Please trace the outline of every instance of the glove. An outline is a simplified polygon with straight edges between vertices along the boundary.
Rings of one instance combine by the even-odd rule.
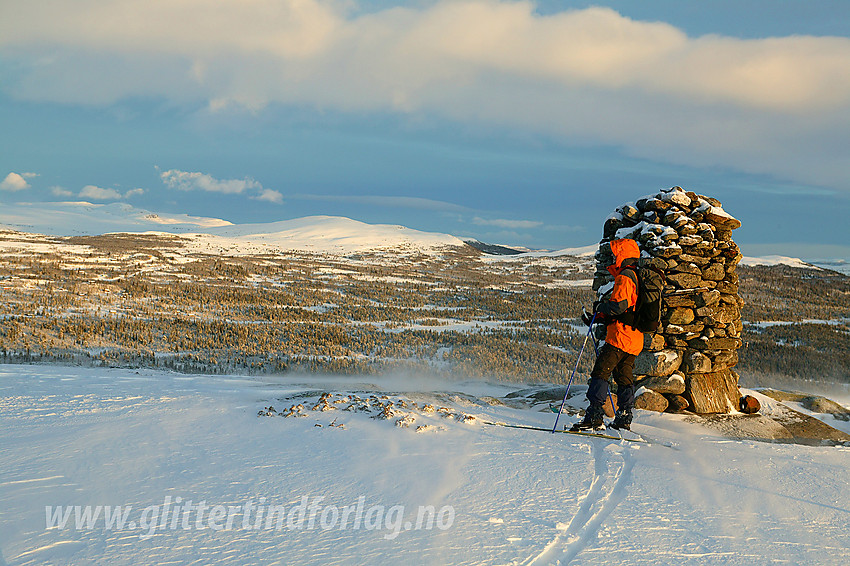
[[[585,325],[590,326],[594,319],[594,312],[589,312],[584,308],[581,317],[581,319]],[[603,323],[606,317],[601,313],[596,312],[595,317],[595,323]]]

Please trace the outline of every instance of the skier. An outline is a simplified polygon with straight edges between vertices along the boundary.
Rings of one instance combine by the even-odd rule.
[[[589,405],[582,420],[571,427],[572,431],[600,430],[604,428],[603,415],[603,406],[608,393],[609,382],[612,372],[618,387],[618,410],[610,427],[617,429],[630,429],[634,399],[633,369],[636,357],[643,349],[644,337],[641,331],[632,326],[638,295],[635,279],[623,273],[624,268],[637,263],[640,253],[637,243],[630,239],[618,239],[609,243],[616,262],[606,269],[615,277],[614,286],[609,299],[595,302],[594,309],[596,320],[607,325],[605,343],[601,348],[591,373],[587,394]],[[587,325],[591,324],[591,317],[585,314],[582,318]]]

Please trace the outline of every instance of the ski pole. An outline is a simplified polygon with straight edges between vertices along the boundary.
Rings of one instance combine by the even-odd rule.
[[[586,334],[577,358],[576,364],[573,370],[568,383],[563,400],[559,408],[553,428],[551,432],[555,433],[557,429],[558,421],[562,410],[565,403],[581,358],[582,354],[587,342],[588,337],[591,335],[597,314],[595,310],[589,326],[587,334]],[[595,346],[595,339],[594,344]]]

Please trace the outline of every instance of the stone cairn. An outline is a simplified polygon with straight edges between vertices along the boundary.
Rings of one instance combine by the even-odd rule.
[[[644,350],[637,358],[635,365],[636,388],[636,408],[677,412],[687,410],[697,413],[730,413],[739,407],[738,375],[732,368],[737,364],[742,326],[740,313],[743,301],[738,294],[737,265],[742,256],[731,232],[742,224],[723,210],[718,200],[674,187],[621,206],[605,221],[603,237],[595,257],[597,266],[592,288],[601,299],[613,286],[613,279],[606,268],[614,262],[609,241],[627,237],[638,242],[642,256],[662,259],[666,264],[666,282],[662,302],[662,324],[658,332],[645,334]]]

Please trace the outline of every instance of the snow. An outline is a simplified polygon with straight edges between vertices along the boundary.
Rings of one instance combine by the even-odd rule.
[[[243,255],[296,250],[320,254],[347,254],[374,250],[421,251],[425,252],[449,246],[463,247],[467,244],[452,235],[420,231],[397,225],[369,224],[343,217],[325,216],[314,216],[261,224],[234,224],[226,220],[177,214],[154,213],[125,204],[94,204],[86,202],[65,202],[61,203],[22,203],[2,205],[2,225],[14,230],[60,236],[87,235],[124,232],[154,235],[178,234],[187,239],[189,249],[197,253],[220,253],[225,250],[232,255]]]
[[[721,207],[715,206],[710,206],[708,210],[713,215],[728,219],[734,220],[735,218],[727,212]]]
[[[804,319],[798,322],[796,321],[758,321],[756,322],[744,321],[745,325],[761,329],[763,329],[775,326],[788,326],[802,324],[820,324],[834,326],[850,325],[850,318],[845,317],[838,319]]]
[[[850,275],[850,261],[845,258],[840,258],[822,259],[818,258],[816,259],[810,259],[809,262],[813,265],[841,273],[845,275]]]
[[[739,263],[746,266],[767,266],[784,265],[797,268],[819,269],[816,267],[798,258],[787,257],[778,255],[766,255],[768,256],[756,257],[743,257]]]
[[[324,216],[314,216],[297,219],[263,224],[243,224],[214,229],[208,232],[218,237],[213,243],[224,246],[230,243],[237,245],[242,249],[249,248],[251,244],[289,250],[304,250],[316,253],[350,253],[378,249],[418,248],[427,249],[449,246],[461,247],[466,245],[458,238],[445,234],[423,232],[396,225],[371,225],[344,217]]]
[[[263,224],[233,225],[188,235],[187,252],[209,254],[226,253],[231,256],[278,253],[296,251],[316,254],[341,255],[378,250],[398,252],[428,253],[448,247],[462,247],[466,245],[462,240],[446,234],[423,232],[396,225],[372,225],[343,217],[316,216]]]
[[[672,445],[627,443],[486,425],[485,420],[551,427],[554,415],[538,406],[488,404],[485,400],[519,389],[519,385],[437,381],[424,377],[285,377],[199,376],[140,370],[3,365],[0,376],[0,564],[262,563],[267,564],[754,564],[846,564],[850,558],[850,535],[846,528],[850,507],[850,448],[732,441],[677,416],[638,411],[633,430]],[[303,418],[257,417],[258,410],[273,404],[279,411],[297,402],[310,407],[322,391],[336,392],[334,400],[374,394],[447,408],[409,413],[417,424],[405,427],[355,411],[305,409]],[[69,506],[131,506],[123,527],[105,526],[105,510],[90,529],[71,515],[64,528],[47,528],[46,507]],[[293,514],[280,530],[255,517],[280,505]],[[415,527],[419,506],[433,506],[438,520]],[[298,523],[300,509],[314,504],[312,528],[309,517]],[[220,506],[223,516],[213,521],[213,509]],[[197,509],[201,501],[208,507],[206,516]],[[583,406],[580,395],[569,402]],[[344,529],[341,514],[350,512]],[[578,418],[564,414],[562,423]]]
[[[95,235],[111,232],[138,232],[167,229],[172,232],[203,231],[207,229],[230,224],[227,220],[178,214],[156,213],[124,203],[99,204],[82,201],[73,202],[2,203],[2,223],[12,229],[60,236]]]
[[[662,190],[659,197],[665,202],[671,203],[680,206],[689,206],[691,200],[684,190],[678,189],[674,190],[667,190],[669,191]]]
[[[526,260],[530,258],[538,259],[541,258],[559,258],[563,256],[589,258],[593,257],[598,249],[598,243],[585,246],[566,248],[552,251],[546,250],[530,251],[509,255],[499,255],[487,254],[483,259],[490,262],[516,262]]]
[[[542,284],[541,286],[552,289],[561,288],[592,288],[593,279],[578,279],[576,280],[561,280]]]

